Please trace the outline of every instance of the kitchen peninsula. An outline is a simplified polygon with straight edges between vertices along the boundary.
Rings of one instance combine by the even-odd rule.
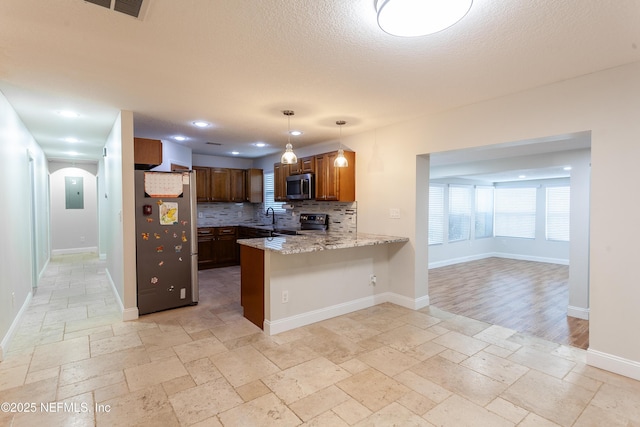
[[[404,237],[387,236],[359,233],[351,234],[327,232],[328,233],[249,239],[238,241],[241,246],[241,301],[245,317],[271,335],[375,305],[387,301],[391,292],[390,287],[389,261],[409,239]]]

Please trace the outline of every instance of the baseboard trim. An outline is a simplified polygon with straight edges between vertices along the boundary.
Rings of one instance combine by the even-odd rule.
[[[3,360],[4,356],[7,352],[10,345],[10,342],[14,334],[17,329],[22,317],[28,308],[33,295],[30,290],[24,302],[13,321],[7,332],[0,343],[0,362]]]
[[[56,249],[51,251],[51,252],[53,256],[58,255],[74,254],[87,253],[97,253],[99,248],[95,247],[85,247],[83,248],[78,248],[60,249]]]
[[[123,303],[117,290],[114,282],[107,267],[105,268],[105,272],[108,280],[111,286],[112,291],[118,304],[119,310],[122,316],[122,320],[125,321],[135,320],[139,318],[139,312],[137,307],[125,309]]]
[[[483,253],[485,254],[480,254],[468,256],[449,259],[441,261],[431,262],[427,265],[429,269],[443,267],[456,264],[473,261],[489,258],[494,256],[493,253]]]
[[[415,299],[410,298],[405,296],[390,292],[388,292],[381,295],[384,297],[385,302],[390,302],[397,305],[414,310],[417,310],[425,307],[429,305],[429,297],[428,295]]]
[[[640,363],[638,362],[616,356],[595,350],[591,349],[587,349],[587,364],[599,368],[640,381]]]
[[[380,295],[375,295],[323,308],[273,321],[265,319],[264,324],[264,330],[267,335],[273,335],[293,329],[342,315],[359,310],[371,307],[386,301],[381,301]]]
[[[569,260],[565,259],[545,257],[534,256],[495,252],[492,256],[500,258],[528,261],[548,263],[562,265],[569,265]]]
[[[426,296],[415,299],[389,292],[374,295],[316,310],[273,321],[264,320],[264,332],[268,335],[273,335],[321,321],[360,310],[372,307],[386,302],[390,302],[404,307],[416,310],[425,307],[429,305],[429,297]]]
[[[486,253],[450,259],[441,261],[431,262],[427,265],[429,269],[437,268],[467,262],[479,260],[493,257],[518,260],[528,261],[549,263],[561,265],[569,265],[569,260],[565,259],[514,254],[497,252],[489,252],[491,253]]]
[[[567,309],[567,314],[568,316],[577,318],[585,320],[589,320],[589,316],[590,310],[589,308],[585,308],[573,306],[569,305]]]

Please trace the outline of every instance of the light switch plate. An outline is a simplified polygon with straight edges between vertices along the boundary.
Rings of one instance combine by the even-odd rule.
[[[395,208],[391,208],[389,212],[389,215],[391,219],[400,219],[400,209]]]

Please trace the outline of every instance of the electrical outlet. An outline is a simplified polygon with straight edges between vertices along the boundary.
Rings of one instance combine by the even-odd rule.
[[[200,219],[204,217],[203,212],[198,212],[198,218],[200,218]]]
[[[242,217],[242,212],[240,211],[237,212],[237,217],[240,218]]]
[[[395,208],[391,208],[389,212],[390,212],[390,218],[393,219],[400,219],[400,209]]]
[[[375,274],[370,274],[370,285],[375,286],[377,283],[377,278]]]
[[[12,302],[11,300],[12,305],[12,309],[15,305],[15,292],[12,292],[11,296],[12,298]]]
[[[80,242],[84,243],[85,241],[85,236],[80,236]]]
[[[288,291],[284,290],[286,291],[282,291],[282,303],[288,303],[289,301],[289,295]]]

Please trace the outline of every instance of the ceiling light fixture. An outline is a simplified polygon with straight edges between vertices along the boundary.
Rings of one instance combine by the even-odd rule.
[[[348,167],[348,161],[344,155],[344,151],[342,148],[341,142],[342,138],[342,126],[346,124],[346,121],[340,120],[335,122],[337,126],[338,124],[340,131],[339,145],[338,154],[334,161],[334,167]]]
[[[204,128],[210,126],[210,123],[202,121],[196,121],[192,122],[192,124],[197,127]]]
[[[68,138],[64,138],[64,142],[65,141],[69,143],[76,143],[80,141],[76,138],[72,137],[66,137]]]
[[[234,155],[238,155],[241,153],[237,151],[232,151],[231,154]]]
[[[80,116],[80,114],[70,110],[62,110],[57,113],[60,115],[67,118],[76,118]]]
[[[183,136],[174,136],[174,139],[178,141],[185,141],[187,138]]]
[[[256,142],[254,145],[257,147],[262,148],[266,146],[267,144],[263,142]]]
[[[290,129],[290,116],[294,115],[294,111],[290,110],[283,110],[283,114],[287,116],[288,120],[288,138],[285,150],[281,158],[281,164],[293,164],[297,163],[297,157],[293,151],[290,141],[291,130]]]
[[[470,9],[474,0],[376,0],[376,7],[378,24],[382,30],[391,35],[406,37],[422,36],[435,33],[453,25],[462,19]]]
[[[294,136],[298,136],[302,135],[303,132],[298,130],[292,130],[294,131],[289,131],[290,135]]]
[[[567,166],[563,168],[564,171],[568,171],[572,170],[572,167],[571,166]]]

